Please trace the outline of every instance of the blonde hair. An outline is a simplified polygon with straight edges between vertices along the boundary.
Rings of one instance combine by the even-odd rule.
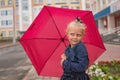
[[[70,22],[67,27],[66,32],[67,34],[69,31],[70,27],[80,27],[80,29],[81,29],[83,34],[84,34],[86,27],[86,25],[82,22],[78,21],[80,20],[76,20],[71,22]]]

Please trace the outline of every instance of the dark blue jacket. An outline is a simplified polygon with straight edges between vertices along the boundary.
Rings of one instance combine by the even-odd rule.
[[[88,54],[84,44],[81,42],[80,43],[76,45],[76,46],[72,48],[69,46],[67,47],[65,51],[65,54],[67,57],[66,61],[65,59],[63,63],[64,71],[65,72],[85,72],[88,67],[89,63]]]

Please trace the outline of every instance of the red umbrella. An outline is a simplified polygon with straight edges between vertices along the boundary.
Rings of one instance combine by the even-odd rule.
[[[86,30],[85,35],[82,41],[84,42],[86,47],[88,51],[88,55],[90,60],[90,65],[94,63],[94,62],[105,50],[103,43],[98,31],[93,15],[91,11],[76,10],[59,8],[44,6],[40,13],[39,14],[30,26],[29,28],[20,39],[20,43],[21,43],[30,59],[36,70],[39,75],[48,76],[61,76],[62,72],[62,66],[60,65],[61,55],[64,51],[67,45],[68,45],[68,41],[65,34],[66,34],[65,29],[66,31],[67,24],[72,21],[77,17],[80,17],[87,27]]]

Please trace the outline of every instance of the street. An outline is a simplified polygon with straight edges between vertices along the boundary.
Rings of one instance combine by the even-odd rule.
[[[0,80],[22,80],[31,67],[31,64],[27,57],[27,56],[24,52],[20,45],[15,45],[15,46],[0,48]]]

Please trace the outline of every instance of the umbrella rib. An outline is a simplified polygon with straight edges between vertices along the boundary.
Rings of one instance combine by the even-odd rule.
[[[65,41],[63,41],[63,42],[65,46],[66,48],[67,46],[67,44],[66,46]],[[66,36],[65,34],[64,38],[64,40]]]
[[[58,32],[61,38],[62,38],[62,35],[61,35],[59,30],[57,26],[53,17],[50,12],[47,8],[46,6],[46,9],[52,18],[53,21]]]
[[[64,43],[66,42],[63,42],[65,46],[66,47],[68,46]]]
[[[96,45],[92,45],[99,48],[100,48],[104,50],[106,50],[105,46],[104,48]],[[83,42],[86,44],[87,44],[91,45],[92,43]]]
[[[35,39],[41,39],[52,40],[62,40],[58,38],[32,38]]]

